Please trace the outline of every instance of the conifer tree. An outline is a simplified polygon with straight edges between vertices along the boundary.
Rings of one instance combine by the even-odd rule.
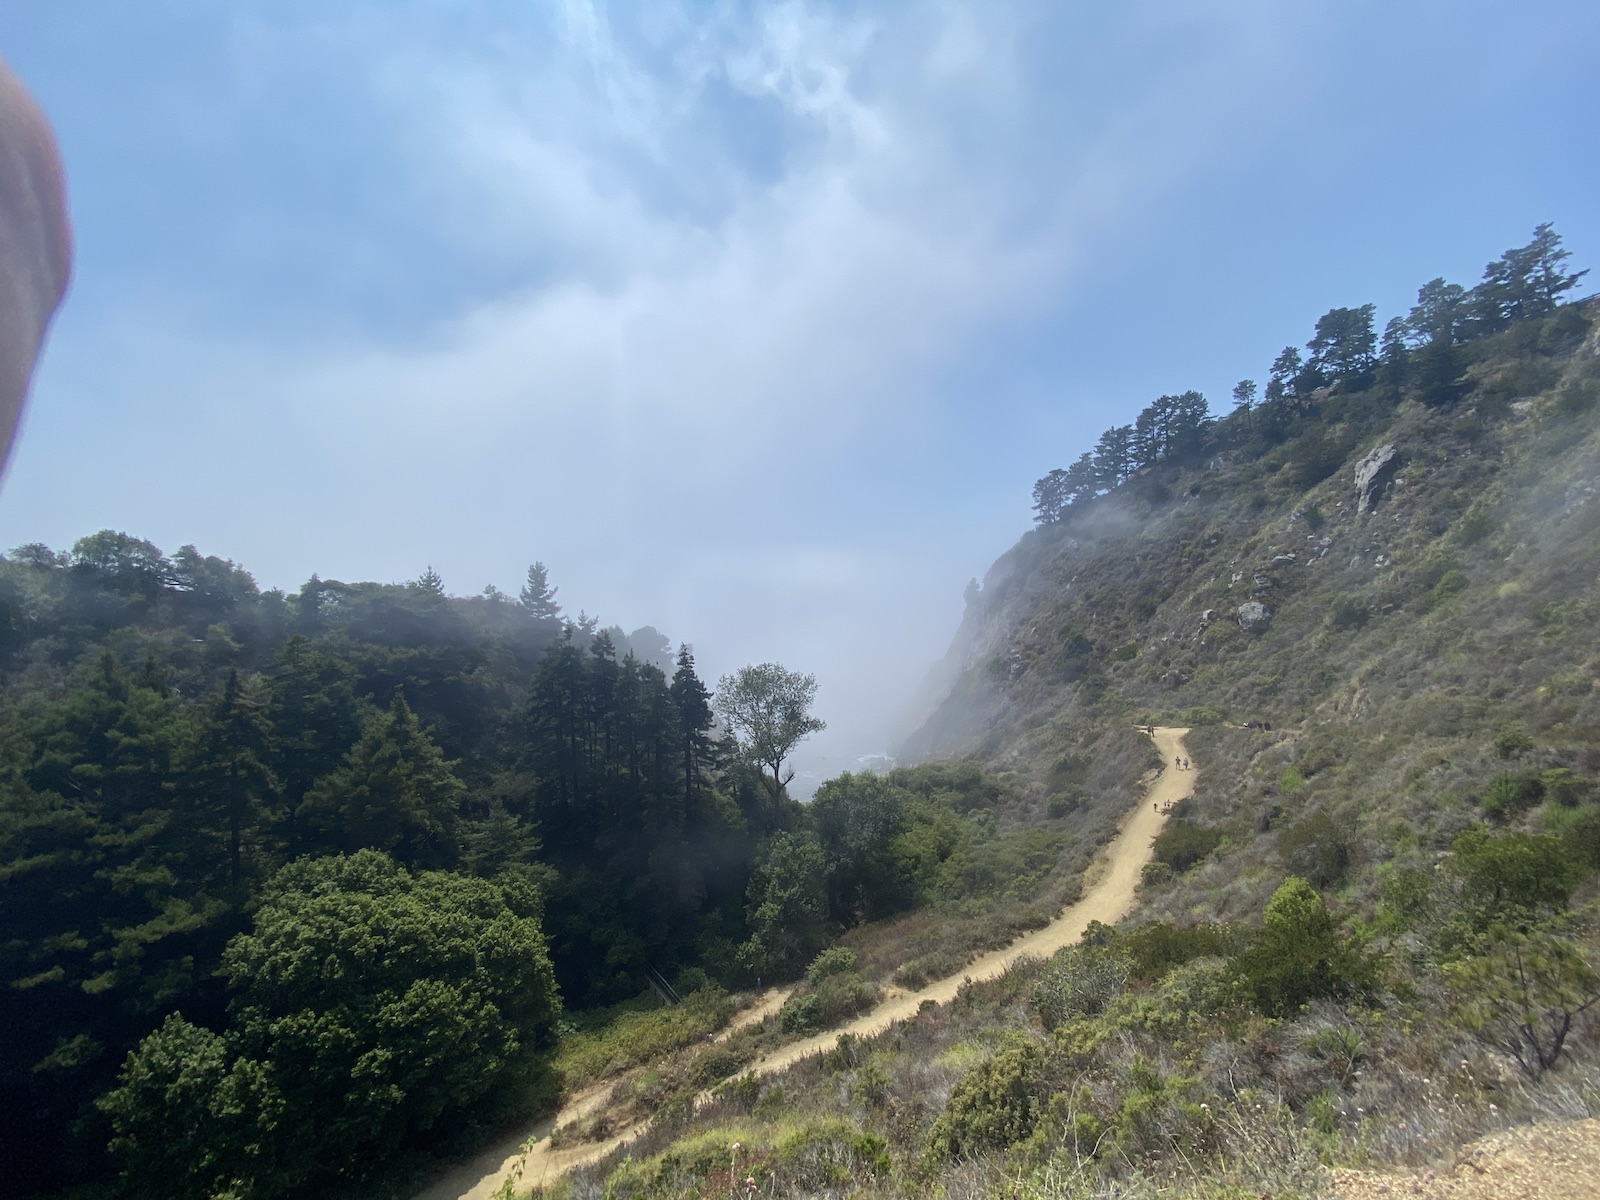
[[[561,609],[555,598],[558,590],[549,585],[547,567],[541,562],[536,562],[529,566],[526,579],[519,596],[521,604],[539,618],[554,619],[560,615]]]
[[[1134,429],[1132,425],[1122,425],[1107,430],[1100,436],[1093,453],[1093,462],[1096,480],[1099,487],[1108,490],[1121,484],[1132,473],[1134,460],[1133,449]]]
[[[339,769],[317,782],[306,801],[306,821],[327,849],[349,853],[364,848],[381,850],[407,866],[445,866],[454,856],[458,808],[465,790],[445,758],[398,690],[387,711],[373,714]]]
[[[1525,246],[1512,249],[1486,267],[1483,280],[1473,292],[1475,315],[1491,331],[1516,321],[1546,315],[1557,307],[1563,295],[1577,285],[1588,270],[1567,274],[1561,266],[1570,255],[1550,222],[1536,227],[1532,241]]]
[[[1033,490],[1033,506],[1036,524],[1043,526],[1058,522],[1066,508],[1066,470],[1053,469],[1037,481]]]
[[[422,575],[415,583],[417,590],[430,597],[443,598],[445,594],[442,578],[429,563]]]
[[[1375,305],[1369,304],[1355,308],[1337,308],[1330,310],[1317,321],[1314,334],[1307,347],[1312,353],[1307,365],[1321,381],[1330,383],[1358,379],[1371,370],[1376,360]]]
[[[1303,368],[1303,361],[1299,348],[1291,345],[1282,350],[1271,365],[1265,398],[1270,402],[1282,402],[1296,399]]]
[[[278,782],[268,765],[273,755],[270,725],[259,705],[242,684],[237,669],[230,669],[222,693],[212,708],[200,737],[197,759],[192,765],[190,778],[200,792],[202,807],[225,823],[229,885],[238,888],[243,876],[243,845],[246,834],[260,827],[265,815],[264,802],[277,792]]]
[[[692,812],[700,774],[709,749],[709,733],[714,721],[710,693],[696,673],[694,657],[688,644],[680,644],[677,665],[670,688],[671,699],[677,715],[681,745],[685,811]]]

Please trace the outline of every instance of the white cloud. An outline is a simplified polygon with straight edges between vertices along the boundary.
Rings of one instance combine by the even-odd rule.
[[[525,282],[440,321],[420,344],[350,344],[331,351],[255,346],[241,329],[235,361],[248,367],[230,432],[260,453],[228,468],[240,527],[276,519],[303,532],[281,570],[402,578],[430,557],[463,592],[491,574],[506,587],[535,553],[555,566],[564,596],[625,624],[650,622],[699,644],[713,671],[772,657],[820,675],[836,735],[869,750],[952,626],[974,555],[1003,550],[989,529],[942,533],[936,511],[918,528],[887,529],[877,501],[891,488],[934,499],[944,485],[906,462],[875,480],[863,449],[917,423],[993,327],[1029,322],[1134,215],[1156,207],[1281,60],[1254,4],[1185,22],[1196,54],[1151,71],[1139,63],[1139,40],[1169,37],[1139,5],[1095,31],[1052,30],[1053,50],[1038,45],[1050,7],[924,3],[882,9],[870,22],[799,2],[695,21],[686,10],[657,9],[658,28],[621,34],[604,7],[568,0],[541,40],[498,39],[476,47],[389,44],[369,69],[414,167],[410,189],[464,253],[525,263]],[[747,116],[780,142],[764,175],[718,122],[728,94],[756,105]],[[180,350],[160,383],[169,395],[215,388],[228,349],[208,348],[186,382]],[[264,552],[219,535],[215,549],[254,564]],[[1121,67],[1091,61],[1107,41],[1125,40]],[[106,374],[128,376],[128,358],[111,356]]]

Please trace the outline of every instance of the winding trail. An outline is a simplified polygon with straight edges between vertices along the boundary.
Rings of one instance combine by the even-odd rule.
[[[1152,843],[1166,822],[1165,809],[1194,792],[1195,770],[1177,770],[1168,764],[1186,753],[1186,728],[1157,727],[1153,736],[1164,765],[1086,874],[1083,896],[1047,925],[972,961],[961,972],[912,992],[889,988],[885,999],[869,1012],[820,1034],[791,1043],[758,1058],[739,1072],[766,1076],[781,1072],[803,1059],[832,1049],[841,1033],[870,1038],[887,1030],[894,1022],[914,1017],[924,1002],[948,1003],[966,983],[996,978],[1024,957],[1045,958],[1078,941],[1092,920],[1111,925],[1126,917],[1135,907],[1142,869],[1151,859]],[[589,1116],[604,1105],[618,1081],[610,1079],[574,1095],[557,1115],[540,1122],[521,1136],[502,1140],[450,1171],[418,1195],[414,1200],[488,1200],[522,1160],[518,1194],[597,1160],[637,1137],[649,1123],[641,1120],[604,1140],[551,1149],[547,1140],[552,1129]],[[778,1011],[789,989],[770,989],[758,1004],[741,1012],[717,1040]],[[530,1138],[538,1139],[525,1156],[521,1147]]]

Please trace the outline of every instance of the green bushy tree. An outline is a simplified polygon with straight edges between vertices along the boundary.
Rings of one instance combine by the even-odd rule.
[[[1040,1089],[1046,1058],[1040,1046],[1020,1035],[1012,1035],[988,1059],[971,1068],[952,1090],[948,1103],[929,1134],[928,1153],[935,1160],[957,1160],[987,1150],[1002,1150],[1030,1136],[1041,1111]]]
[[[128,1191],[136,1197],[274,1197],[358,1180],[393,1151],[506,1096],[523,1101],[541,1083],[542,1057],[561,1006],[537,913],[540,899],[516,876],[494,882],[442,873],[411,874],[385,855],[367,849],[353,855],[295,862],[278,873],[267,887],[250,931],[229,942],[222,965],[233,995],[229,1028],[219,1036],[173,1016],[129,1057],[117,1087],[101,1102],[114,1127]]]
[[[1313,1000],[1356,994],[1370,987],[1376,978],[1373,968],[1353,941],[1339,932],[1335,918],[1311,883],[1292,876],[1278,888],[1267,907],[1262,928],[1250,946],[1234,959],[1237,968],[1246,982],[1259,1009],[1271,1016],[1291,1015]]]

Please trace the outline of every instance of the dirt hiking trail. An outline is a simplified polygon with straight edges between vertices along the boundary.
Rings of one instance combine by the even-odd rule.
[[[842,1033],[869,1038],[885,1031],[895,1022],[914,1017],[925,1002],[948,1003],[966,983],[996,978],[1024,957],[1043,959],[1078,941],[1093,920],[1114,925],[1134,909],[1143,867],[1150,861],[1153,841],[1167,821],[1166,810],[1193,793],[1197,771],[1175,769],[1175,759],[1185,756],[1187,728],[1156,727],[1153,740],[1164,765],[1086,874],[1083,895],[1049,924],[972,961],[962,971],[912,992],[886,988],[886,999],[865,1014],[825,1032],[786,1045],[753,1061],[740,1072],[764,1076],[781,1072],[802,1059],[831,1050]],[[488,1200],[522,1161],[518,1194],[601,1158],[635,1138],[649,1122],[639,1122],[601,1141],[550,1148],[547,1140],[552,1129],[589,1116],[603,1106],[618,1080],[601,1082],[571,1097],[562,1110],[514,1139],[505,1139],[445,1174],[417,1196],[415,1200]],[[756,1006],[743,1011],[721,1036],[777,1013],[789,989],[770,989]],[[521,1147],[529,1138],[538,1139],[524,1157]]]

